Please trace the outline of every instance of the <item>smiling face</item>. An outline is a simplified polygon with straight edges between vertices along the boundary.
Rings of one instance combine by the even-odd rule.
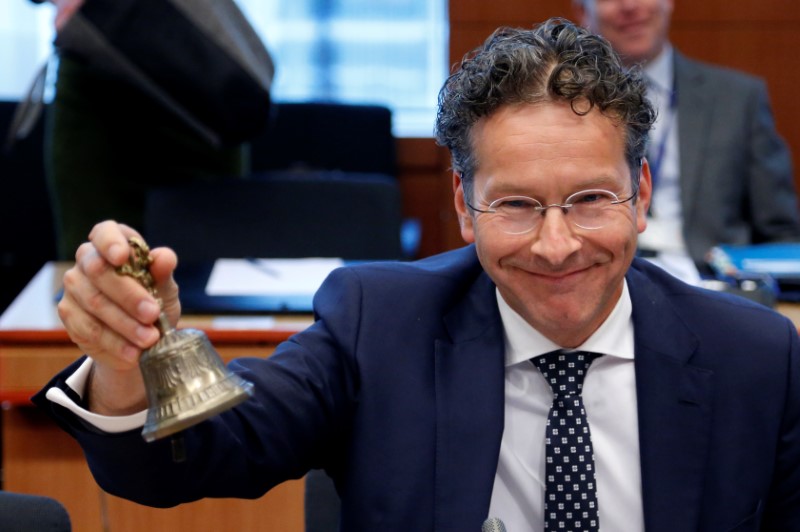
[[[608,224],[601,229],[580,229],[570,222],[569,215],[556,208],[548,209],[540,224],[530,232],[520,235],[507,234],[499,228],[495,215],[474,212],[465,204],[461,179],[454,174],[455,205],[460,219],[462,237],[468,242],[474,242],[483,268],[496,284],[504,300],[531,325],[544,335],[563,347],[576,347],[585,341],[612,311],[622,291],[623,279],[635,253],[637,236],[646,226],[646,213],[650,198],[650,178],[646,163],[643,167],[638,201],[614,206]],[[518,195],[534,197],[544,204],[560,203],[572,193],[587,189],[607,189],[626,199],[632,192],[631,174],[624,155],[624,128],[594,109],[584,116],[575,115],[567,102],[507,105],[475,124],[472,133],[472,144],[478,161],[470,204],[482,210],[492,201],[505,196]]]
[[[668,38],[670,20],[674,5],[672,0],[576,0],[574,3],[576,15],[583,25],[591,31],[601,35],[609,41],[625,63],[629,65],[650,61],[661,52]]]

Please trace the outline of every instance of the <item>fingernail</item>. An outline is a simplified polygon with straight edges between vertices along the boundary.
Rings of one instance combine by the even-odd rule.
[[[140,319],[144,321],[152,321],[158,314],[160,310],[157,304],[150,300],[144,299],[138,306],[137,311]]]
[[[158,333],[154,327],[139,326],[136,330],[136,335],[142,342],[144,344],[148,345],[152,343],[157,340]]]
[[[123,259],[127,259],[125,252],[122,245],[118,244],[112,244],[109,248],[108,254],[110,259],[115,263],[118,261],[122,261]]]
[[[140,352],[140,350],[134,346],[130,345],[125,345],[122,350],[122,356],[129,362],[136,362]]]

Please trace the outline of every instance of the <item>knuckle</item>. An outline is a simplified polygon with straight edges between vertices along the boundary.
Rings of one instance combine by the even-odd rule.
[[[84,271],[87,277],[92,278],[97,278],[108,270],[108,264],[98,255],[95,253],[86,257],[82,262]]]
[[[69,291],[74,289],[77,285],[79,281],[78,280],[79,274],[75,267],[74,267],[67,270],[64,274],[62,280],[65,290]]]
[[[76,249],[75,256],[76,262],[80,262],[84,256],[91,252],[92,244],[88,242],[84,242]]]
[[[56,306],[57,313],[62,323],[66,324],[70,321],[72,314],[72,310],[66,298],[62,298]]]
[[[90,319],[84,326],[80,332],[75,335],[79,337],[77,343],[95,346],[100,345],[102,339],[104,335],[104,328],[100,323]]]
[[[102,311],[102,309],[106,306],[108,302],[104,295],[100,292],[95,292],[85,297],[85,306],[91,313],[96,314]]]

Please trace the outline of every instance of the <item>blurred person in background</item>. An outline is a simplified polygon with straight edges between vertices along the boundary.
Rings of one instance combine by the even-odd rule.
[[[647,156],[653,178],[653,199],[646,233],[640,236],[639,247],[645,255],[689,256],[701,273],[707,271],[706,252],[716,244],[747,244],[800,240],[800,225],[790,152],[776,131],[765,82],[745,73],[696,61],[683,55],[669,42],[669,29],[674,6],[674,0],[572,0],[576,19],[589,30],[605,37],[620,55],[626,65],[642,65],[648,85],[648,95],[657,110],[657,119],[651,137]]]
[[[108,71],[103,64],[59,45],[59,35],[67,30],[75,14],[88,5],[108,12],[135,4],[121,3],[119,8],[103,0],[52,0],[56,7],[55,24],[58,61],[54,100],[46,112],[45,167],[53,209],[58,257],[63,260],[74,258],[74,251],[83,241],[94,224],[105,219],[116,219],[142,228],[146,192],[149,187],[188,184],[193,182],[242,177],[250,171],[247,144],[214,145],[197,133],[183,118],[142,90],[130,80]],[[181,51],[155,48],[144,51],[149,61],[164,61],[168,54]],[[271,60],[264,48],[260,57],[272,69]],[[73,29],[72,35],[79,35],[85,26]],[[209,79],[214,70],[205,64]],[[263,105],[269,107],[269,99],[265,98]]]

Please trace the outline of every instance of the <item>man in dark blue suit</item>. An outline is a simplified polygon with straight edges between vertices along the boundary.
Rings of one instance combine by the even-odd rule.
[[[279,483],[320,467],[331,475],[342,498],[342,530],[478,530],[489,515],[501,518],[509,531],[574,530],[634,531],[800,530],[800,348],[794,324],[763,306],[688,286],[654,266],[634,259],[638,234],[646,228],[652,181],[643,151],[654,115],[637,72],[624,69],[606,41],[564,21],[554,19],[532,30],[498,29],[447,82],[441,93],[436,138],[452,152],[455,206],[468,247],[412,263],[376,263],[338,269],[315,295],[315,324],[281,345],[269,359],[240,359],[230,368],[254,384],[254,396],[237,407],[183,432],[186,460],[173,464],[169,440],[146,444],[139,434],[146,400],[136,359],[156,338],[157,303],[139,284],[114,272],[128,257],[132,229],[109,222],[98,225],[78,252],[76,266],[67,273],[59,313],[73,340],[89,355],[63,372],[36,398],[82,445],[96,479],[108,492],[155,506],[168,506],[205,497],[257,497]],[[171,277],[177,258],[169,249],[153,249],[151,270],[172,323],[180,314],[177,288]]]

